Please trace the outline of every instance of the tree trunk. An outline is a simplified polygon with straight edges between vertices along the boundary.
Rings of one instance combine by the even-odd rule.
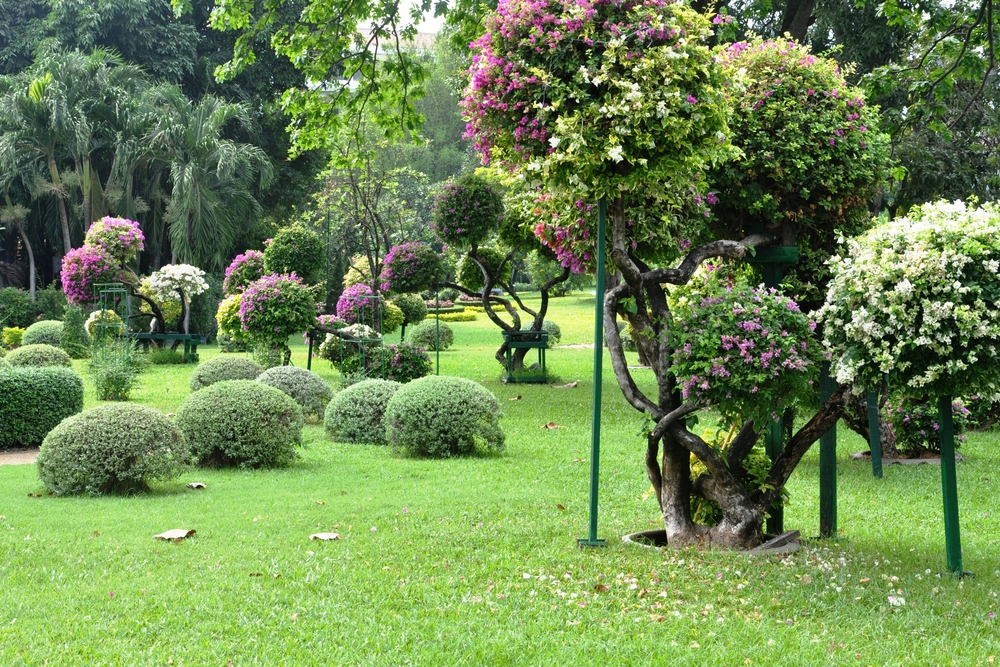
[[[28,256],[29,266],[29,288],[30,298],[33,303],[36,299],[36,271],[35,258],[31,244],[23,228],[23,222],[15,219],[14,223],[17,228],[26,252]]]
[[[50,175],[53,185],[56,189],[57,208],[60,220],[63,241],[64,255],[68,253],[72,248],[70,231],[69,227],[68,216],[63,195],[61,191],[61,181],[59,175],[58,168],[54,156],[50,154],[47,159]]]
[[[189,330],[190,310],[188,300],[182,289],[177,289],[180,296],[181,306],[181,319],[183,331],[184,334],[189,334]]]
[[[85,230],[94,222],[92,214],[91,203],[91,164],[89,154],[85,154],[82,159],[82,207],[83,225]]]

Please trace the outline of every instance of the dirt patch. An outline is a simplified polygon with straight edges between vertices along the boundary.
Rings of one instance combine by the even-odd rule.
[[[595,345],[591,343],[589,344],[577,344],[557,345],[555,349],[593,349]]]
[[[0,451],[0,465],[16,465],[35,464],[39,451],[38,447],[31,449],[4,451]]]

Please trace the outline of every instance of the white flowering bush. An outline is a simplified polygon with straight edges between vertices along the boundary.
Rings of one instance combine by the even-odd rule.
[[[949,203],[943,201],[914,208],[909,216],[878,227],[861,237],[847,241],[844,253],[830,260],[833,275],[825,303],[817,315],[824,325],[824,337],[838,382],[863,387],[877,386],[888,375],[891,386],[908,394],[923,397],[992,393],[996,390],[998,345],[1000,330],[1000,209],[990,204],[977,208],[959,202]]]
[[[158,301],[186,298],[187,300],[208,290],[209,286],[204,277],[204,271],[192,265],[184,264],[170,264],[155,272],[149,277],[149,286]]]

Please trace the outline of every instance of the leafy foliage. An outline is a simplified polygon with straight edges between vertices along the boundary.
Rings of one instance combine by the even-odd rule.
[[[399,294],[393,298],[392,303],[398,307],[403,312],[404,318],[402,326],[406,326],[418,323],[427,317],[427,307],[422,297],[418,294]]]
[[[23,345],[9,353],[6,357],[7,362],[12,366],[32,366],[36,367],[53,366],[59,366],[72,367],[72,362],[68,354],[58,347],[46,344],[33,344],[31,345]]]
[[[351,385],[337,394],[327,407],[324,421],[327,434],[338,441],[382,445],[386,444],[383,416],[391,398],[401,386],[399,382],[377,379],[370,379]]]
[[[269,274],[250,284],[241,298],[239,308],[241,326],[252,342],[272,346],[284,346],[289,335],[308,329],[312,325],[316,315],[315,293],[313,288],[307,287],[297,276]]]
[[[889,423],[896,438],[896,445],[900,451],[908,453],[918,453],[922,450],[940,452],[940,412],[937,400],[929,402],[904,399],[894,401],[886,401],[885,408]],[[953,400],[951,404],[953,431],[956,448],[967,439],[964,433],[970,422],[970,412],[965,406],[962,400]]]
[[[266,370],[258,376],[256,380],[280,390],[289,396],[301,406],[304,415],[323,415],[326,406],[332,397],[332,390],[323,378],[308,370],[291,366],[276,366]]]
[[[165,481],[178,477],[188,456],[183,434],[167,417],[158,411],[144,406],[129,404],[109,404],[98,406],[64,420],[46,436],[38,456],[39,476],[49,492],[58,495],[82,494],[95,495],[146,490],[150,481]]]
[[[386,407],[384,419],[387,443],[418,456],[443,457],[473,453],[478,447],[491,451],[503,451],[505,438],[498,422],[501,415],[499,403],[494,395],[475,382],[462,378],[443,376],[429,376],[404,385],[393,396]]]
[[[70,368],[49,366],[45,367],[32,367],[0,368],[0,449],[38,446],[54,427],[64,419],[83,410],[84,396],[82,379]]]
[[[66,309],[60,337],[60,347],[73,359],[87,358],[90,354],[90,338],[85,328],[83,311],[79,306],[69,305]]]
[[[95,288],[97,284],[113,282],[117,279],[120,267],[116,260],[103,248],[87,245],[68,251],[63,259],[60,277],[63,288],[69,302],[78,305],[95,302],[99,298]]]
[[[92,224],[86,232],[84,244],[89,246],[100,247],[112,257],[116,259],[120,265],[124,265],[133,259],[144,247],[145,238],[137,222],[128,219],[106,216]]]
[[[0,327],[11,328],[25,328],[33,322],[37,313],[35,306],[32,302],[30,295],[27,291],[12,287],[0,288]]]
[[[177,412],[176,423],[186,437],[191,454],[196,463],[213,467],[238,466],[243,468],[280,467],[288,465],[297,458],[296,445],[300,445],[303,422],[302,410],[296,402],[282,391],[258,382],[247,380],[228,380],[213,384],[188,396]]]
[[[485,286],[485,281],[482,269],[469,255],[465,255],[460,261],[456,278],[459,284],[474,292],[482,292]],[[500,269],[504,264],[505,254],[496,248],[488,246],[477,248],[476,257],[486,268],[490,275],[498,276]]]
[[[469,173],[461,176],[455,182],[444,185],[440,193],[435,200],[433,223],[437,235],[448,244],[463,248],[478,245],[486,241],[492,233],[496,231],[503,219],[504,211],[503,199],[494,184],[479,176]]]
[[[416,379],[429,375],[433,370],[433,365],[425,348],[409,343],[403,343],[398,345],[392,344],[385,346],[382,351],[385,358],[386,379],[404,384]]]
[[[265,273],[290,274],[299,276],[305,284],[314,284],[320,280],[326,264],[326,251],[322,240],[319,235],[301,225],[292,225],[280,229],[266,246],[264,253],[264,269]]]
[[[454,334],[451,328],[443,322],[439,323],[433,319],[425,319],[414,327],[410,335],[410,343],[417,346],[433,351],[437,351],[438,335],[440,339],[440,350],[446,350],[454,343]],[[438,333],[438,326],[441,328]]]
[[[195,392],[216,383],[231,380],[255,380],[264,370],[261,366],[245,358],[239,357],[223,357],[219,356],[199,364],[191,376],[189,383],[191,391]]]
[[[63,322],[51,320],[42,320],[34,323],[26,329],[22,336],[21,345],[44,344],[57,347],[61,346],[61,336],[63,328]]]
[[[88,364],[88,370],[95,386],[98,399],[105,401],[126,401],[130,399],[131,393],[146,365],[146,359],[138,354],[135,341],[127,337],[114,337],[101,343]]]

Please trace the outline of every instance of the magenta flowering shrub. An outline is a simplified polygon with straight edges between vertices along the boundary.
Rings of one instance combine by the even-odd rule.
[[[433,213],[433,225],[439,237],[448,244],[463,247],[482,244],[499,226],[503,219],[504,207],[503,200],[496,187],[481,177],[471,174],[465,174],[455,181],[444,186],[435,201]]]
[[[69,302],[77,305],[95,302],[98,297],[95,288],[96,284],[113,282],[117,279],[120,269],[117,261],[103,247],[85,245],[68,252],[63,259],[60,277],[63,290]]]
[[[783,409],[812,396],[811,385],[818,375],[821,347],[812,334],[816,324],[801,312],[795,301],[772,288],[755,287],[728,266],[708,266],[688,284],[670,291],[674,324],[670,330],[674,372],[684,398],[715,409],[730,423],[740,424],[749,419],[762,426]]]
[[[385,292],[401,293],[420,292],[431,288],[442,277],[444,266],[441,257],[429,246],[420,242],[411,242],[391,247],[383,262],[381,290]]]
[[[126,263],[134,258],[138,253],[144,249],[144,236],[138,223],[128,219],[107,216],[93,223],[86,233],[84,244],[88,246],[100,247],[122,264]]]
[[[885,403],[885,411],[891,428],[896,437],[897,448],[902,452],[916,454],[924,450],[940,452],[939,424],[940,414],[937,400],[923,401],[900,397]],[[970,421],[970,412],[961,399],[954,399],[952,403],[953,429],[957,447],[966,440],[964,433]]]
[[[379,302],[368,285],[359,283],[345,289],[338,300],[336,308],[338,318],[348,324],[362,323],[372,325],[375,318],[375,312]]]
[[[386,361],[385,378],[403,384],[428,375],[433,371],[433,365],[426,349],[409,343],[403,343],[398,345],[392,344],[386,346],[383,353]]]
[[[307,286],[294,274],[268,274],[248,285],[240,301],[239,316],[242,328],[248,335],[252,343],[280,347],[285,345],[289,335],[306,329],[314,323],[316,316],[316,307],[314,289]]]
[[[257,251],[249,250],[244,253],[237,255],[226,270],[223,285],[224,293],[231,295],[241,293],[253,282],[261,278],[264,274],[264,253]]]

